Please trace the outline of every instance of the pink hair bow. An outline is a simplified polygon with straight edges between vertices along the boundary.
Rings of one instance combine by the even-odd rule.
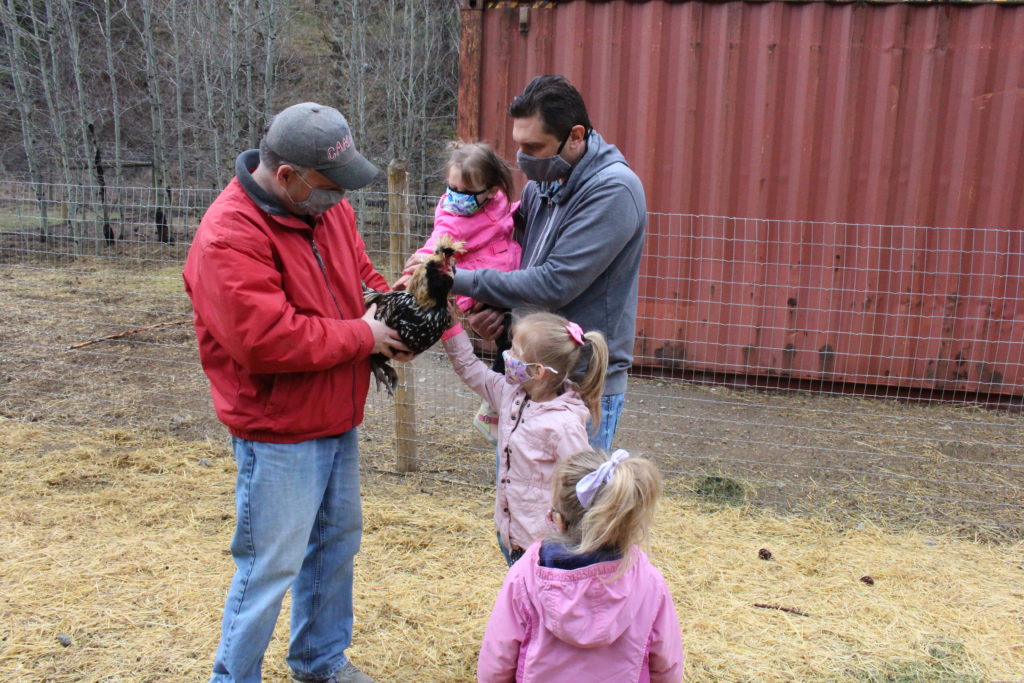
[[[577,482],[576,489],[577,498],[585,509],[590,507],[599,490],[610,480],[616,466],[625,459],[629,457],[629,453],[622,449],[617,449],[608,460],[603,463],[594,471],[584,476]]]
[[[565,327],[571,338],[579,345],[584,345],[584,334],[582,329],[576,322],[569,322]]]

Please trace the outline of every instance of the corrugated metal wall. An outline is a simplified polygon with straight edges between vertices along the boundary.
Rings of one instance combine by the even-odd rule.
[[[638,362],[693,369],[1015,394],[1024,393],[1024,6],[1014,5],[643,2],[577,2],[542,8],[493,3],[486,10],[464,9],[459,131],[463,137],[488,139],[509,159],[515,159],[506,105],[535,74],[563,73],[583,92],[595,127],[622,150],[646,185],[651,222],[641,295]]]

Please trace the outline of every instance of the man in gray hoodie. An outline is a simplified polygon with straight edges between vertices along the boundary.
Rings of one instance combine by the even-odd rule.
[[[610,353],[608,374],[602,404],[601,428],[591,444],[609,451],[624,403],[628,368],[632,363],[635,334],[639,270],[647,218],[645,196],[641,182],[616,147],[606,142],[592,127],[581,95],[563,76],[547,75],[535,77],[509,107],[519,168],[530,181],[523,190],[520,212],[526,226],[517,237],[523,248],[521,269],[507,273],[491,269],[456,271],[453,292],[490,306],[471,315],[471,324],[482,337],[496,339],[504,324],[502,308],[514,311],[545,310],[557,312],[587,330],[596,329],[606,335]]]

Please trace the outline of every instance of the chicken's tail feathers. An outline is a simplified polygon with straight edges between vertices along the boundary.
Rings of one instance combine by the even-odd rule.
[[[379,393],[382,385],[385,388],[389,396],[393,397],[395,388],[398,380],[397,373],[384,356],[376,354],[371,357],[371,368],[374,376],[376,389]]]
[[[365,306],[369,307],[371,304],[378,303],[383,294],[384,293],[367,287],[364,282],[362,285],[362,292]]]

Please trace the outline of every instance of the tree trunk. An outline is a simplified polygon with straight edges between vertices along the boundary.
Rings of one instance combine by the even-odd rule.
[[[185,184],[185,151],[184,136],[186,125],[184,117],[183,95],[184,91],[183,75],[181,64],[181,43],[180,39],[181,23],[178,12],[180,3],[173,1],[169,3],[170,9],[170,32],[172,36],[175,104],[176,140],[178,177],[176,183],[180,186]]]
[[[88,126],[88,132],[95,149],[94,164],[94,168],[98,186],[102,217],[102,233],[106,244],[111,245],[115,242],[114,233],[109,221],[109,210],[106,195],[106,188],[103,167],[101,148],[96,136],[94,126],[90,123]]]
[[[279,29],[279,13],[280,9],[276,0],[263,0],[261,4],[265,12],[264,41],[264,63],[262,109],[258,123],[260,136],[272,111],[273,103],[272,99],[275,83],[276,61],[276,52],[275,47]]]
[[[90,133],[94,130],[87,113],[85,93],[83,83],[83,64],[81,56],[81,42],[76,13],[73,0],[62,0],[58,4],[60,24],[64,27],[71,73],[74,83],[74,91],[75,95],[72,99],[72,108],[77,124],[80,146],[82,193],[82,218],[81,234],[84,239],[92,239],[95,253],[99,251],[99,235],[102,227],[98,222],[94,224],[88,220],[88,215],[93,212],[87,185],[89,161],[93,156],[90,151]],[[95,159],[99,159],[99,151],[97,146]],[[102,176],[96,179],[102,184]],[[109,222],[105,226],[109,230]],[[87,228],[92,223],[92,229]]]
[[[64,181],[61,191],[61,206],[70,236],[78,247],[78,236],[74,226],[77,216],[77,205],[74,199],[73,190],[75,182],[67,139],[65,120],[61,105],[56,98],[58,93],[63,92],[58,74],[59,63],[54,35],[56,22],[52,10],[48,10],[45,24],[37,18],[35,3],[27,3],[33,31],[28,33],[38,59],[39,82],[42,88],[49,115],[52,135],[56,140],[57,163]]]
[[[238,37],[239,13],[238,0],[230,0],[228,5],[229,17],[229,32],[226,76],[224,80],[227,108],[225,113],[226,135],[229,148],[236,149],[239,138],[237,121],[239,116],[236,80],[239,65],[238,48]]]
[[[116,192],[120,193],[124,192],[124,185],[122,151],[122,130],[121,111],[111,27],[113,15],[111,11],[111,0],[104,0],[104,14],[100,29],[104,39],[108,77],[110,85],[111,110],[114,140],[114,168]],[[124,221],[123,202],[117,200],[118,212],[117,226],[120,239],[124,240]],[[124,11],[125,7],[123,2],[116,13]]]
[[[162,243],[173,243],[173,236],[168,226],[168,216],[165,203],[168,192],[166,177],[164,139],[164,117],[162,100],[160,96],[159,79],[156,58],[156,48],[153,27],[153,0],[141,0],[143,19],[142,39],[144,44],[145,60],[145,69],[149,96],[152,131],[152,175],[154,206],[153,220],[156,227],[156,239]]]
[[[0,9],[2,16],[3,37],[11,72],[19,118],[23,144],[30,178],[36,187],[36,197],[40,212],[39,241],[44,242],[50,237],[47,217],[47,204],[40,170],[41,168],[32,121],[31,98],[27,90],[26,82],[29,72],[22,45],[20,31],[16,21],[13,8],[14,0],[5,0]]]

